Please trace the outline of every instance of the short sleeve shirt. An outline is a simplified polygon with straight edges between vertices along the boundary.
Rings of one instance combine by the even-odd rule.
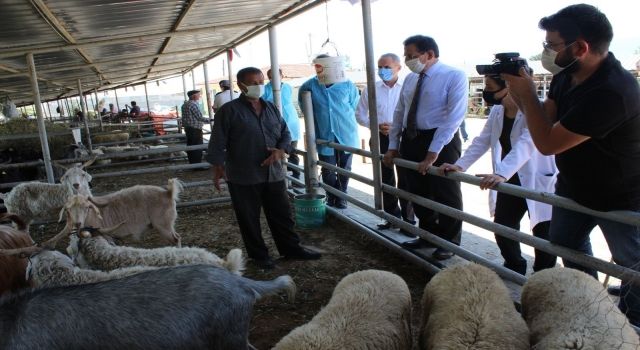
[[[557,193],[562,196],[568,197],[590,208],[603,211],[618,210],[640,210],[640,87],[635,78],[623,68],[613,54],[609,53],[607,58],[593,75],[579,85],[571,87],[571,75],[561,73],[553,77],[548,97],[556,102],[559,123],[571,132],[590,137],[587,141],[555,156],[559,171]]]

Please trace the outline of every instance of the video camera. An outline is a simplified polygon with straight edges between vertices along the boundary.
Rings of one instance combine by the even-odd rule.
[[[495,59],[493,64],[487,65],[476,65],[476,69],[479,75],[499,75],[503,73],[514,75],[519,75],[519,71],[521,67],[528,67],[526,59],[520,58],[520,54],[517,52],[508,52],[504,53],[499,53],[495,54]]]

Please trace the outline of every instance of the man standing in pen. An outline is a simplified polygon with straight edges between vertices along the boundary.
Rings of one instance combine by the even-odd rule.
[[[404,40],[405,63],[412,72],[405,79],[400,98],[397,105],[391,130],[388,150],[384,157],[384,163],[388,166],[393,165],[393,158],[400,156],[405,159],[418,163],[418,171],[406,171],[409,191],[413,193],[459,210],[463,207],[460,182],[427,174],[427,170],[432,166],[454,162],[461,156],[461,141],[458,130],[467,110],[468,92],[468,81],[463,71],[446,65],[439,61],[439,50],[434,38],[417,35]],[[414,209],[419,221],[419,227],[459,246],[461,238],[462,221],[436,212],[432,210],[415,204]],[[433,254],[434,258],[441,260],[450,258],[454,253],[439,247]],[[417,239],[405,245],[414,247],[425,243]]]
[[[380,154],[386,154],[389,144],[389,133],[393,120],[394,111],[403,85],[398,76],[401,66],[400,58],[396,54],[386,53],[381,56],[378,61],[378,74],[381,80],[375,82],[376,94]],[[383,207],[384,211],[399,218],[401,217],[410,224],[415,224],[413,209],[411,202],[401,199],[398,207],[398,197],[388,193],[383,193]],[[356,117],[359,124],[365,127],[370,128],[368,91],[366,88],[362,93],[356,112]],[[393,167],[381,166],[382,183],[395,187],[397,182]],[[397,166],[398,178],[398,188],[406,189],[403,168]],[[392,227],[391,223],[387,221],[377,225],[381,229],[388,229]]]

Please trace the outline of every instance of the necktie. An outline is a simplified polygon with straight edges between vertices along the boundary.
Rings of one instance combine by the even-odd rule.
[[[405,135],[409,141],[417,136],[417,112],[418,102],[420,98],[420,94],[422,83],[425,73],[420,73],[412,100],[411,105],[409,111],[407,115],[407,123]]]

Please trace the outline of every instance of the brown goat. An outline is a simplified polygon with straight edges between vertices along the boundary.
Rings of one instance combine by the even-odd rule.
[[[26,278],[26,268],[29,261],[26,257],[18,255],[12,255],[4,256],[0,255],[0,296],[5,293],[30,286]],[[18,215],[9,213],[0,215],[0,221],[11,220],[16,224],[16,228],[6,225],[0,225],[0,249],[17,249],[32,246],[34,243],[27,230],[27,225]]]

